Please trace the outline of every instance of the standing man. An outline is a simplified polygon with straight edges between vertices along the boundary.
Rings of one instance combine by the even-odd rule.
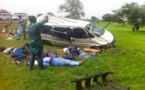
[[[21,39],[20,38],[20,35],[23,34],[25,40],[26,40],[26,36],[25,32],[26,34],[25,29],[26,21],[23,19],[21,15],[17,17],[19,17],[19,25],[18,32],[18,36],[17,40]]]
[[[139,22],[137,20],[135,25],[136,27],[136,31],[139,31]]]
[[[36,17],[34,16],[29,16],[30,25],[29,23],[28,28],[28,32],[30,40],[29,39],[30,51],[30,57],[29,66],[29,70],[32,70],[33,68],[34,62],[36,58],[37,55],[38,65],[40,70],[43,70],[44,69],[43,64],[43,56],[42,58],[43,45],[40,33],[40,29],[43,25],[44,23],[48,22],[48,18],[46,15],[42,21],[36,23]]]

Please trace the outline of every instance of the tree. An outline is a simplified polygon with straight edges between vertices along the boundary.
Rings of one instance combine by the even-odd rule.
[[[117,9],[119,10],[113,10],[114,16],[115,21],[114,19],[114,21],[122,25],[124,25],[124,23],[126,19],[124,16],[124,15],[121,11],[121,9]]]
[[[145,24],[144,20],[145,22],[145,5],[140,5],[137,3],[133,2],[131,3],[127,3],[121,7],[121,8],[117,10],[113,10],[113,13],[115,14],[105,14],[103,17],[104,20],[110,21],[114,21],[119,23],[123,23],[122,24],[126,21],[130,24],[132,24],[136,22],[139,22],[141,26],[142,25]]]
[[[144,23],[145,19],[145,5],[144,3],[141,7],[140,11],[139,11],[141,15],[140,16],[140,22],[139,20],[140,24],[145,25],[145,21]]]
[[[79,1],[81,0],[65,0],[65,3],[59,6],[59,11],[62,12],[66,13],[67,15],[65,17],[76,19],[80,19],[81,15],[83,17],[85,14],[83,10],[83,4]]]
[[[104,21],[111,22],[114,20],[114,15],[109,13],[108,13],[104,15],[103,14],[102,18]]]
[[[99,22],[99,18],[98,18],[94,16],[93,17],[92,15],[91,20],[94,24],[94,22]]]
[[[0,9],[0,13],[10,13],[8,11],[4,9]]]
[[[129,4],[125,4],[125,5],[120,8],[122,8],[122,12],[127,19],[128,21],[128,23],[132,24],[136,21],[137,21],[138,18],[140,18],[140,12],[139,12],[140,10],[140,6],[136,3],[133,2]]]
[[[46,13],[49,15],[53,15],[53,16],[55,15],[51,12]]]

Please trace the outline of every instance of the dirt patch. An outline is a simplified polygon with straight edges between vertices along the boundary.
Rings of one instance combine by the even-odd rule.
[[[18,21],[0,21],[0,25],[2,26],[9,25],[18,25]]]

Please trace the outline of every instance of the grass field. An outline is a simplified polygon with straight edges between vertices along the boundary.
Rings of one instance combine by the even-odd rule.
[[[28,70],[27,66],[25,66],[22,62],[19,68],[16,68],[14,64],[13,65],[9,55],[6,55],[0,52],[0,90],[76,90],[75,83],[71,83],[71,80],[78,78],[86,77],[87,76],[97,74],[97,73],[110,71],[114,72],[114,74],[109,76],[109,78],[114,80],[115,82],[124,87],[129,87],[133,90],[144,90],[145,86],[144,84],[145,82],[145,31],[145,27],[141,27],[140,31],[138,32],[132,32],[131,27],[130,25],[121,26],[117,24],[113,23],[112,23],[106,28],[110,31],[115,35],[116,39],[116,43],[115,48],[107,49],[109,50],[104,51],[94,59],[85,59],[86,62],[83,66],[73,67],[64,66],[60,67],[50,66],[52,67],[45,67],[45,70],[41,71],[39,70],[37,66],[34,66],[34,70],[30,71]],[[23,40],[23,38],[20,40],[6,40],[1,37],[0,38],[0,46],[8,46],[6,47],[14,46],[18,47],[19,46],[26,42],[28,42],[28,40]],[[45,50],[50,49],[57,50],[62,48],[60,47],[43,45]],[[106,23],[99,23],[102,27],[106,25]],[[76,60],[81,60],[81,58],[77,58]],[[2,26],[0,26],[0,31],[2,28]],[[13,27],[11,28],[15,28],[17,27]],[[88,89],[83,89],[86,90]]]

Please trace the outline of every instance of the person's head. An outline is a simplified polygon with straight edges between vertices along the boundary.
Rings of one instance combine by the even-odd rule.
[[[30,54],[29,49],[29,44],[27,43],[26,42],[23,46],[24,53],[27,55],[29,55]]]
[[[36,23],[36,17],[34,16],[30,16],[28,17],[30,22],[31,23]]]
[[[0,52],[3,52],[6,48],[7,47],[0,47]]]
[[[21,15],[18,16],[21,20],[22,16]]]

